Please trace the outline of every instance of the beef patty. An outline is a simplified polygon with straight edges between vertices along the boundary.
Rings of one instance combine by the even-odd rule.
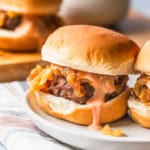
[[[22,15],[17,14],[13,16],[10,17],[6,11],[0,11],[0,28],[6,29],[9,30],[14,30],[18,27],[16,26],[19,26],[22,21],[22,17],[23,19]],[[62,25],[62,21],[58,16],[52,15],[46,15],[44,16],[36,16],[34,17],[40,18],[44,22],[46,26],[50,27],[52,30],[57,28]]]
[[[75,102],[81,104],[86,104],[87,100],[93,96],[94,94],[95,89],[87,82],[81,82],[81,85],[84,91],[85,91],[83,96],[79,97],[74,93],[74,89],[68,84],[66,79],[63,77],[56,76],[54,81],[49,82],[49,86],[48,90],[50,94],[60,97],[62,97]],[[127,76],[118,76],[114,84],[116,88],[116,91],[112,93],[109,93],[105,95],[105,101],[107,101],[117,96],[118,95],[125,89],[128,78]]]
[[[89,83],[85,82],[84,81],[81,85],[83,88],[85,92],[83,96],[81,97],[76,96],[72,87],[69,85],[64,77],[56,77],[54,81],[52,81],[49,88],[49,92],[54,95],[56,96],[63,97],[69,100],[71,100],[77,103],[81,104],[85,104],[87,99],[88,99],[93,96],[94,90],[94,89]]]
[[[22,17],[21,16],[17,16],[13,18],[6,17],[5,22],[2,28],[9,30],[14,30],[20,23],[22,19]]]
[[[9,15],[9,12],[4,11],[0,11],[0,28],[6,29],[9,30],[13,30],[20,24],[22,20],[22,16],[14,13],[10,13]]]
[[[80,104],[86,104],[87,101],[93,96],[94,96],[95,92],[104,92],[100,90],[97,88],[101,86],[106,86],[105,83],[106,81],[115,89],[113,93],[107,92],[104,97],[106,102],[107,101],[119,95],[126,87],[126,84],[128,80],[128,76],[127,75],[117,76],[110,76],[91,73],[89,73],[77,70],[52,64],[44,68],[40,67],[42,66],[37,66],[30,74],[28,78],[28,79],[30,86],[31,91],[37,90],[54,95],[58,97],[62,97],[71,101],[73,101]],[[104,85],[100,85],[103,84],[100,80],[105,80]]]

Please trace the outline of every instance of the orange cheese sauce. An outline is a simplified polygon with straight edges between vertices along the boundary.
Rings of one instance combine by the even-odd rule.
[[[107,124],[102,128],[101,132],[102,134],[116,137],[121,137],[126,136],[124,133],[124,132],[121,128],[113,129]]]

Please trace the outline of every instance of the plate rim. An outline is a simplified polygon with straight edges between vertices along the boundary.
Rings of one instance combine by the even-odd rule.
[[[64,132],[66,132],[72,135],[81,136],[81,134],[77,133],[79,132],[73,132],[69,130],[68,130],[65,128],[59,126],[55,126],[57,125],[50,122],[46,119],[41,116],[34,111],[30,105],[29,101],[32,101],[29,98],[29,94],[32,94],[28,91],[26,91],[25,95],[25,99],[24,101],[25,107],[29,116],[31,116],[30,113],[41,122],[41,121],[49,125],[53,128],[57,129],[61,130],[60,129]],[[99,140],[107,142],[114,142],[131,143],[149,143],[150,141],[150,136],[149,138],[135,139],[135,137],[116,137],[104,135],[100,133],[102,135],[98,137],[93,136],[89,136],[89,139],[95,140]],[[47,114],[43,111],[41,110],[43,113],[49,117],[51,117],[57,120],[65,121],[66,120],[62,120],[54,117]],[[87,137],[87,135],[82,135],[82,138]],[[33,117],[30,117],[35,124],[36,124],[34,119],[31,118]],[[49,135],[51,134],[47,133],[45,133]],[[39,109],[41,108],[38,105]],[[67,123],[69,123],[68,120]],[[43,129],[41,128],[40,128],[41,130]],[[96,131],[91,131],[94,132]]]

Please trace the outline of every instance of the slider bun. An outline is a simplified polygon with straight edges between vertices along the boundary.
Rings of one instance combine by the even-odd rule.
[[[138,123],[142,126],[146,128],[150,128],[150,116],[145,116],[143,115],[131,108],[130,111],[131,116],[134,121]]]
[[[133,68],[133,64],[139,51],[139,48],[134,42],[123,35],[114,31],[104,28],[100,27],[84,25],[73,25],[71,26],[65,26],[58,29],[52,34],[49,37],[44,45],[42,50],[42,54],[43,60],[56,64],[84,71],[100,74],[113,75],[126,75],[134,72]]]
[[[150,58],[150,40],[148,41],[147,41],[141,50],[137,58],[135,65],[135,69],[137,69],[137,70],[145,73],[146,74],[150,74],[150,64],[149,66]]]
[[[51,32],[55,29],[52,27],[51,28],[47,26],[46,25],[41,18],[34,16],[23,16],[22,18],[22,22],[16,29],[11,31],[11,30],[0,29],[0,48],[5,50],[14,51],[24,51],[40,49],[42,45],[45,41],[50,32]]]
[[[83,125],[87,125],[91,124],[92,120],[92,113],[91,108],[87,105],[81,105],[65,99],[60,97],[58,97],[39,91],[34,93],[36,97],[36,100],[41,109],[47,113],[48,114],[53,116],[57,118],[63,119],[74,123]],[[123,116],[125,115],[127,108],[127,100],[129,95],[130,89],[126,89],[125,91],[118,96],[111,100],[105,103],[101,114],[101,123],[106,123],[111,122],[117,120]],[[28,97],[30,97],[34,94],[28,93]]]
[[[150,106],[147,106],[143,104],[140,100],[134,99],[133,97],[129,99],[128,103],[130,115],[133,120],[138,123],[142,126],[146,128],[150,128]]]
[[[22,14],[41,15],[54,14],[58,11],[60,6],[61,0],[0,0],[0,9],[7,11],[11,11],[16,12]]]

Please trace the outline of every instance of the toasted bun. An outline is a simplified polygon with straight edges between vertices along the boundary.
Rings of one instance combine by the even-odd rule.
[[[136,122],[140,124],[142,126],[146,128],[150,128],[150,106],[148,106],[144,105],[141,101],[136,99],[132,97],[132,98],[129,99],[128,104],[131,118]]]
[[[35,15],[33,14],[40,15],[55,14],[59,9],[61,1],[62,0],[0,0],[0,8],[1,10],[10,11],[16,12],[22,14],[28,14]]]
[[[93,26],[83,25],[74,25],[62,27],[58,29],[51,35],[49,37],[44,45],[42,50],[42,54],[43,60],[54,63],[59,65],[94,73],[112,75],[123,75],[135,72],[133,69],[133,64],[137,55],[139,51],[139,47],[132,41],[125,36],[114,31],[105,28]]]
[[[139,71],[143,72],[147,74],[150,74],[150,67],[149,63],[150,59],[150,40],[148,41],[147,41],[141,50],[137,58],[135,65],[135,69],[137,69]]]
[[[81,105],[63,98],[54,96],[52,95],[41,92],[35,92],[36,98],[38,104],[41,108],[43,110],[50,115],[54,116],[55,117],[70,121],[71,122],[78,124],[84,125],[88,125],[91,124],[92,120],[92,113],[91,108],[87,105]],[[127,100],[129,95],[130,89],[126,89],[125,91],[115,98],[111,100],[104,104],[101,115],[101,123],[106,123],[114,121],[122,117],[126,113],[127,107]],[[29,96],[32,94],[30,93],[27,95]]]
[[[8,30],[0,29],[0,48],[2,49],[12,51],[10,50],[19,51],[25,51],[30,50],[28,51],[39,49],[41,49],[42,44],[44,43],[48,35],[53,31],[54,31],[56,25],[49,27],[46,25],[40,17],[32,16],[23,16],[23,19],[21,25],[19,25],[16,29],[12,31]]]

